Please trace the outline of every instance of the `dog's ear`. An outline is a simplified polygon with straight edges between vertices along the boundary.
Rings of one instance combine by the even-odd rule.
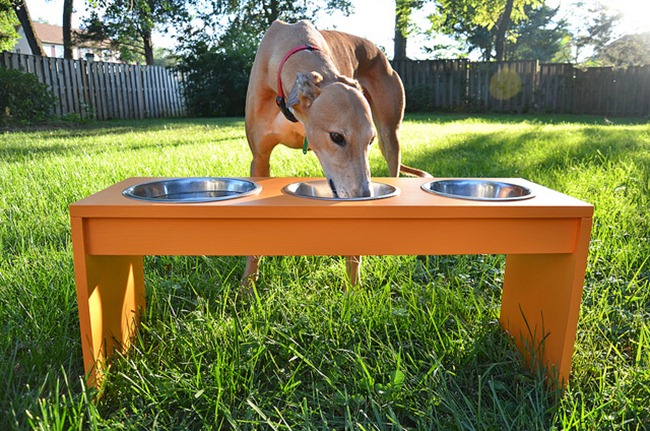
[[[315,99],[321,93],[320,84],[324,78],[318,72],[311,72],[309,73],[299,73],[297,74],[295,83],[286,101],[287,106],[293,107],[300,104],[305,108],[309,107]]]
[[[355,88],[361,92],[363,92],[363,89],[360,84],[356,79],[353,79],[343,75],[340,75],[337,77],[338,81]]]

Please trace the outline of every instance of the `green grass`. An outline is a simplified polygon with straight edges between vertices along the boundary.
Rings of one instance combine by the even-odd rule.
[[[620,120],[612,126],[597,118],[565,117],[410,115],[402,128],[404,162],[440,176],[523,177],[595,204],[596,211],[570,385],[561,397],[546,387],[542,376],[527,369],[498,324],[504,256],[426,256],[366,257],[363,268],[363,288],[343,294],[344,265],[339,257],[276,257],[263,259],[260,281],[251,295],[241,294],[238,286],[243,257],[146,257],[147,308],[134,349],[113,361],[101,397],[84,386],[69,228],[69,204],[130,176],[247,176],[250,156],[241,119],[174,120],[98,123],[70,129],[5,132],[0,139],[0,429],[87,429],[120,430],[222,429],[341,430],[426,429],[488,430],[639,429],[650,428],[650,129],[648,121]],[[314,155],[279,147],[272,160],[272,173],[277,176],[319,176],[321,171]],[[369,156],[374,177],[388,174],[376,145]]]

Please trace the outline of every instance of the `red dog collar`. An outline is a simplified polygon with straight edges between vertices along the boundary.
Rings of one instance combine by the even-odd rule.
[[[286,105],[282,84],[281,75],[282,69],[285,63],[291,56],[297,52],[304,50],[315,51],[313,50],[320,51],[318,47],[308,44],[300,45],[290,50],[285,56],[281,62],[278,69],[277,76],[278,95],[276,98],[276,103],[284,115],[289,121],[294,122],[298,122],[298,121],[293,114]]]

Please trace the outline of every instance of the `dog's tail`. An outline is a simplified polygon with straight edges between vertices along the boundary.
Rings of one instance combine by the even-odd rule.
[[[432,178],[432,175],[425,171],[402,164],[400,164],[400,168],[399,169],[400,173],[402,173],[410,176],[426,178]]]

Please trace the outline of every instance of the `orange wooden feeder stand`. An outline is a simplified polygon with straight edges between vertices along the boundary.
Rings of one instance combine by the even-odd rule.
[[[121,193],[126,187],[156,179],[148,178],[129,178],[70,206],[73,248],[84,365],[90,386],[100,383],[102,366],[115,349],[128,349],[145,305],[143,255],[393,255],[506,254],[506,263],[500,320],[503,329],[509,333],[524,356],[546,367],[562,387],[568,382],[586,267],[593,211],[593,206],[550,189],[519,179],[502,180],[529,187],[536,194],[533,199],[505,202],[486,202],[448,198],[425,192],[419,186],[430,180],[418,178],[376,178],[372,181],[395,185],[400,195],[384,199],[350,202],[307,199],[288,195],[281,189],[301,178],[251,178],[263,187],[259,195],[206,203],[152,203],[125,198]]]

